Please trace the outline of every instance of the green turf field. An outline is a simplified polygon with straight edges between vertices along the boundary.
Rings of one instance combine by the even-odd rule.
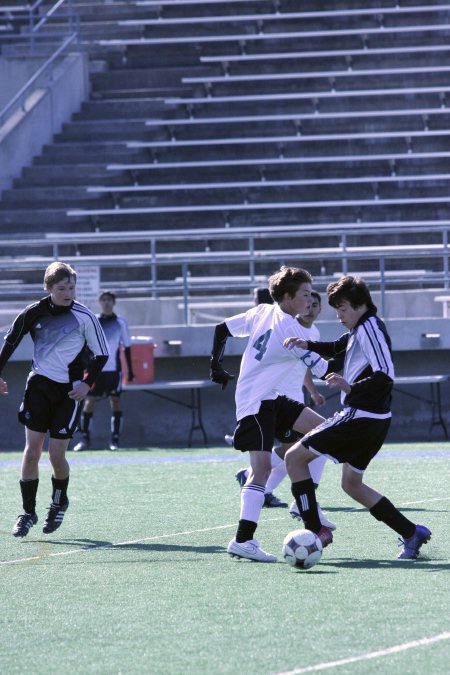
[[[328,465],[318,494],[322,506],[338,526],[333,544],[326,550],[319,565],[307,572],[295,571],[282,561],[266,565],[231,559],[226,553],[226,545],[234,535],[239,509],[239,488],[233,476],[246,460],[230,448],[122,450],[116,453],[95,451],[71,455],[70,507],[60,531],[46,537],[41,529],[50,497],[50,467],[42,460],[38,504],[39,523],[24,540],[15,540],[9,532],[21,509],[18,484],[20,456],[17,452],[0,454],[1,473],[1,562],[0,672],[5,674],[138,673],[185,674],[240,673],[261,674],[321,672],[358,675],[371,673],[443,675],[449,673],[450,635],[449,443],[387,445],[367,473],[367,481],[388,496],[411,519],[428,525],[433,531],[432,541],[423,548],[424,556],[420,561],[397,561],[397,536],[352,502],[339,488],[340,468]],[[257,534],[264,549],[279,555],[283,537],[296,526],[285,509],[264,509]],[[275,493],[290,502],[289,483],[286,479]]]

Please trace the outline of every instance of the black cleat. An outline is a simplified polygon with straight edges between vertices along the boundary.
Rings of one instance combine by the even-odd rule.
[[[62,523],[64,516],[65,512],[69,505],[68,499],[65,504],[61,505],[52,503],[49,508],[48,512],[43,528],[43,533],[47,534],[52,533],[60,527]]]
[[[27,513],[19,515],[18,519],[12,531],[13,536],[18,537],[25,537],[28,533],[30,529],[34,525],[38,522],[38,517],[36,513],[31,514]]]
[[[263,506],[267,508],[277,508],[275,507],[287,508],[288,504],[284,502],[281,501],[277,496],[272,493],[267,493],[264,497],[264,502]]]

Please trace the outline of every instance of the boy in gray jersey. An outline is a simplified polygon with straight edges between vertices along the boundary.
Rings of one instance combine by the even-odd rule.
[[[308,465],[318,456],[325,455],[336,463],[342,463],[342,487],[353,499],[367,508],[372,516],[385,524],[400,535],[403,548],[398,557],[402,559],[417,559],[421,545],[430,540],[431,532],[425,525],[416,525],[405,517],[389,500],[364,482],[364,472],[383,444],[391,422],[391,398],[394,376],[390,339],[384,323],[379,319],[367,285],[361,278],[346,276],[328,286],[327,291],[329,304],[336,309],[338,319],[350,331],[334,342],[316,342],[296,337],[289,338],[284,342],[287,348],[310,349],[324,357],[334,358],[345,355],[343,375],[331,371],[325,378],[329,386],[340,389],[343,409],[308,433],[286,453],[286,463],[292,483],[292,492],[307,529],[317,533],[321,530],[314,488]]]
[[[95,315],[85,306],[75,301],[76,273],[70,266],[62,262],[54,262],[45,270],[44,287],[49,295],[25,308],[17,317],[5,337],[5,341],[0,352],[0,373],[24,336],[29,333],[34,343],[34,350],[32,364],[19,414],[19,420],[25,427],[26,442],[23,456],[20,485],[24,512],[19,516],[12,533],[16,537],[26,537],[30,528],[37,523],[36,498],[39,480],[39,461],[42,453],[45,437],[49,433],[48,455],[53,470],[52,481],[52,499],[43,528],[44,533],[49,534],[59,528],[69,504],[67,493],[69,478],[69,466],[65,455],[68,444],[77,426],[81,404],[109,356],[105,335]],[[6,382],[0,378],[0,389],[4,390]],[[87,357],[89,350],[92,355],[87,366]]]
[[[120,347],[123,346],[127,368],[127,379],[130,383],[134,378],[131,357],[131,340],[129,335],[128,324],[124,318],[114,313],[115,295],[112,291],[103,291],[99,297],[101,313],[97,316],[107,339],[110,353],[108,361],[97,378],[85,400],[80,425],[82,438],[74,447],[75,452],[82,451],[89,447],[90,441],[90,430],[96,403],[96,401],[108,395],[111,408],[111,436],[109,449],[113,451],[118,449],[120,434],[123,423],[123,415],[120,397],[122,389],[122,378],[120,354]]]

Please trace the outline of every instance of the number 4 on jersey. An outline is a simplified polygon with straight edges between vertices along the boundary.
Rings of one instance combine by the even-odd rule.
[[[270,338],[273,329],[269,329],[268,331],[256,339],[252,346],[258,351],[255,357],[258,361],[261,361],[267,349],[267,344]]]

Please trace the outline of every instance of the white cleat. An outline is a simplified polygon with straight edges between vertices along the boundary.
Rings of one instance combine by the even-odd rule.
[[[225,439],[226,444],[232,447],[233,445],[233,436],[227,434],[227,435],[224,436],[224,441]]]
[[[232,557],[243,558],[255,561],[268,563],[277,562],[277,557],[266,552],[261,549],[257,540],[249,540],[245,542],[238,543],[234,537],[227,546],[227,551]]]
[[[317,504],[318,512],[321,524],[331,530],[336,530],[336,524],[329,520],[323,512],[319,504]],[[293,518],[302,522],[304,522],[300,514],[295,500],[293,500],[290,506],[289,512],[292,517]]]
[[[81,440],[74,446],[73,451],[76,452],[80,452],[85,450],[88,448],[88,444],[87,441],[83,440]]]

